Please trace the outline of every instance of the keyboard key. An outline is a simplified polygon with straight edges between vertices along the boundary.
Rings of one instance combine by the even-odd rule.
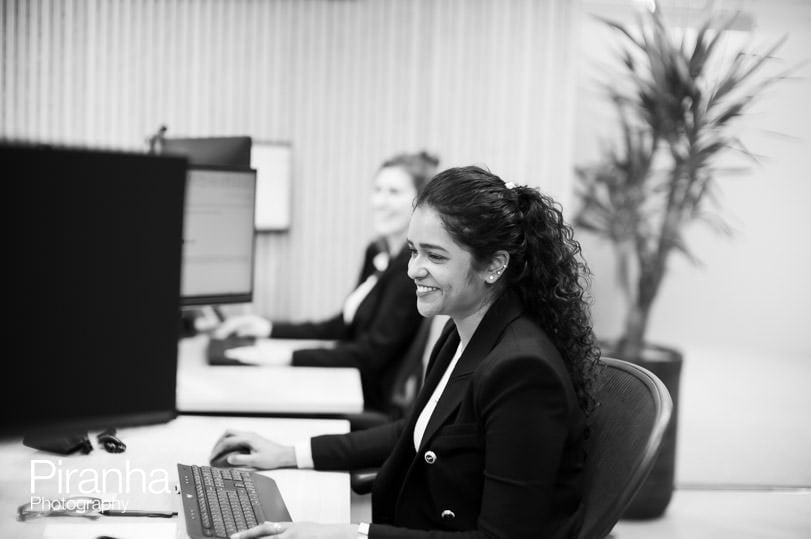
[[[228,490],[227,493],[229,501],[231,505],[232,512],[234,517],[237,529],[240,531],[247,529],[247,525],[246,522],[241,505],[240,504],[238,496],[235,491]]]
[[[248,494],[247,490],[243,488],[237,488],[237,494],[239,498],[240,505],[241,505],[244,511],[246,523],[248,528],[255,527],[258,523],[254,515],[254,511],[246,508],[251,508],[255,506],[251,501]]]

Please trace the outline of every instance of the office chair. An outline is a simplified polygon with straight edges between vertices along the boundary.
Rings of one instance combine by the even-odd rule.
[[[583,539],[600,539],[609,534],[650,472],[660,447],[663,435],[671,417],[672,403],[670,395],[664,384],[648,370],[629,362],[612,358],[603,358],[606,367],[596,389],[596,397],[599,404],[590,419],[590,436],[588,442],[588,456],[585,469],[586,489],[584,521],[579,537]]]
[[[596,389],[596,398],[600,404],[590,417],[590,435],[588,443],[588,457],[585,469],[586,488],[584,521],[579,535],[580,539],[601,539],[608,535],[639,489],[652,468],[672,412],[672,401],[664,384],[648,370],[626,361],[603,357],[606,367]],[[370,493],[377,470],[370,469],[351,473],[351,487],[356,494]]]

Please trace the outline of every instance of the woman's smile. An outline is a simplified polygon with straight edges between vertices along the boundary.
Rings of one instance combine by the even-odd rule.
[[[422,297],[435,291],[439,291],[441,289],[434,287],[432,287],[420,284],[416,284],[416,293],[418,297]]]

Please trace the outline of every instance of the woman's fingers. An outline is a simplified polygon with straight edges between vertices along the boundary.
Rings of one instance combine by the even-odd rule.
[[[209,459],[212,459],[226,451],[231,451],[241,447],[247,447],[252,448],[253,446],[250,439],[250,433],[238,433],[233,430],[231,434],[227,431],[224,435],[219,438],[213,447],[210,454]]]
[[[241,315],[230,317],[221,323],[213,332],[213,337],[221,339],[225,338],[230,335],[260,337],[265,337],[269,336],[272,325],[270,321],[260,316],[249,314],[251,315]]]
[[[265,522],[248,530],[237,533],[231,536],[231,539],[251,539],[276,536],[284,532],[289,527],[290,523],[274,522]]]
[[[227,458],[227,463],[233,466],[244,467],[250,467],[261,468],[256,464],[257,459],[252,453],[248,454],[232,453]]]

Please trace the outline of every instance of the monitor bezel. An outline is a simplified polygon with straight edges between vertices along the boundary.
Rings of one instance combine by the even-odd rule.
[[[173,137],[163,137],[162,146],[159,152],[163,155],[181,156],[187,158],[190,165],[199,166],[251,167],[251,155],[253,143],[252,137],[248,135],[236,135],[232,136]]]

